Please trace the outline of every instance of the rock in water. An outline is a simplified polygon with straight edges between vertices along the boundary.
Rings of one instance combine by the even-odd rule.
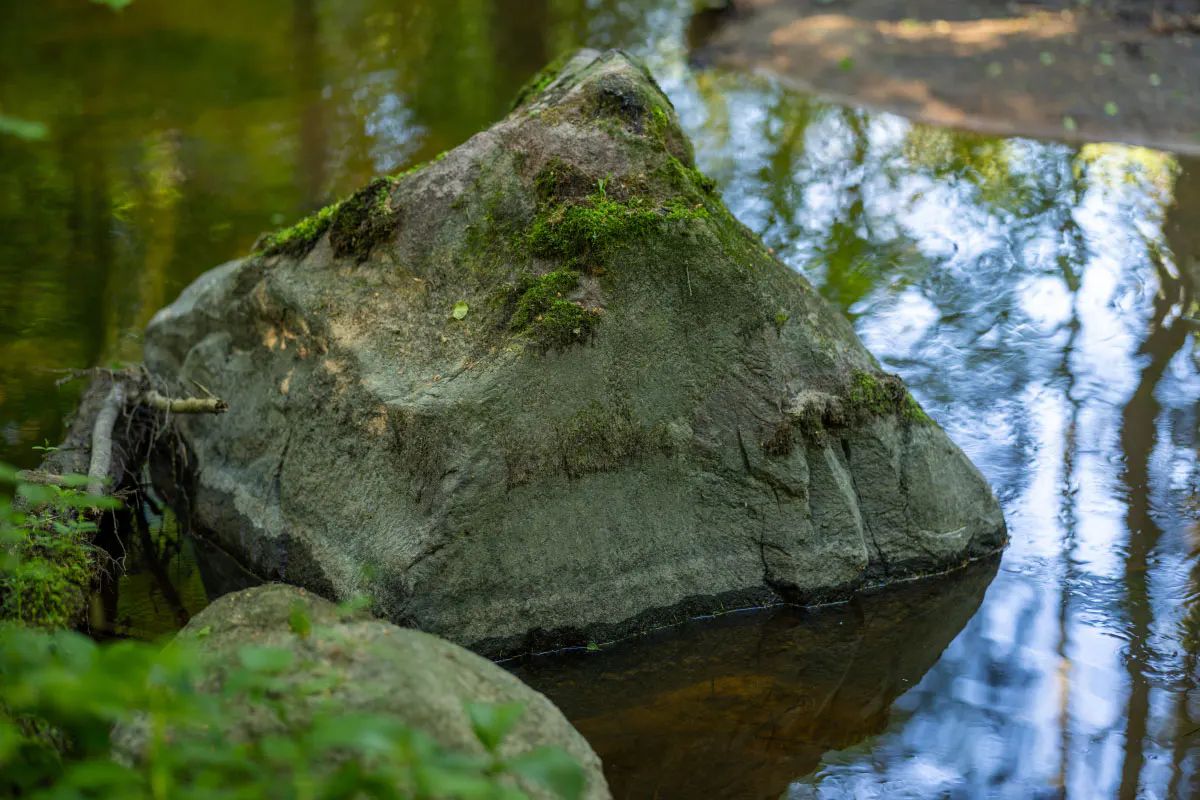
[[[275,584],[225,595],[195,617],[181,633],[180,640],[202,647],[201,692],[216,694],[237,667],[245,648],[280,650],[292,655],[291,664],[276,675],[272,703],[250,700],[226,709],[221,735],[236,742],[261,740],[266,735],[304,732],[318,713],[389,715],[428,736],[449,752],[478,757],[485,752],[473,730],[465,705],[521,703],[525,710],[499,748],[499,754],[507,759],[545,746],[564,750],[582,770],[586,779],[585,800],[611,799],[598,756],[547,697],[527,687],[507,671],[462,648],[421,632],[401,629],[381,620],[355,618],[328,602],[287,585]],[[117,755],[126,762],[138,762],[150,741],[150,726],[145,716],[117,726],[112,736]],[[526,784],[532,798],[550,798],[550,792]],[[295,633],[297,616],[305,620],[305,629]]]
[[[709,179],[698,172],[673,109],[646,69],[619,52],[584,51],[533,80],[507,118],[422,168],[372,182],[336,206],[261,242],[253,255],[206,273],[152,321],[146,335],[146,362],[154,374],[190,385],[195,381],[230,402],[222,418],[178,420],[191,474],[181,479],[199,527],[261,576],[296,583],[333,598],[366,592],[380,614],[492,655],[614,638],[690,615],[781,600],[806,603],[843,598],[860,588],[952,568],[1003,547],[1007,531],[996,499],[974,466],[860,343],[850,324],[727,212]]]

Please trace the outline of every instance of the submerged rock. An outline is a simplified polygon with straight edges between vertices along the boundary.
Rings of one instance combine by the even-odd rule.
[[[921,410],[898,378],[882,372],[845,319],[728,213],[709,179],[698,172],[673,109],[646,70],[619,52],[584,51],[535,79],[507,118],[421,169],[375,181],[342,203],[262,242],[254,254],[208,272],[152,321],[146,335],[146,364],[157,376],[202,385],[230,402],[222,419],[179,419],[189,471],[175,476],[201,529],[260,576],[297,583],[332,598],[368,593],[378,613],[493,655],[612,638],[720,607],[842,599],[861,587],[952,568],[1003,547],[1007,534],[997,500],[970,461]]]
[[[592,800],[611,798],[598,756],[551,702],[500,667],[460,647],[424,633],[399,628],[384,621],[348,614],[333,604],[291,586],[274,584],[228,594],[197,615],[181,633],[180,641],[201,646],[206,665],[200,690],[215,693],[227,681],[245,647],[267,648],[293,654],[292,665],[276,675],[271,704],[248,701],[226,717],[220,733],[235,742],[254,741],[268,735],[305,730],[317,713],[389,715],[421,732],[450,752],[474,756],[485,755],[465,708],[468,703],[523,703],[523,714],[501,743],[498,754],[508,759],[544,746],[564,750],[582,769],[587,782],[583,797]],[[144,718],[117,727],[112,738],[117,752],[125,761],[137,761],[149,743],[149,726]],[[527,784],[531,797],[546,798],[552,795]],[[304,628],[296,633],[298,614],[307,622]]]

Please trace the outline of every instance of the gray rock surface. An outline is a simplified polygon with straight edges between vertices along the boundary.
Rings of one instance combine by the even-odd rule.
[[[179,420],[189,471],[172,476],[208,537],[264,578],[286,580],[333,598],[366,592],[379,614],[493,655],[612,638],[716,608],[779,601],[810,603],[845,597],[864,586],[946,570],[1003,547],[1007,533],[998,503],[978,471],[912,399],[898,378],[883,373],[844,318],[729,214],[709,180],[693,169],[691,148],[668,101],[645,69],[618,52],[585,51],[535,79],[508,117],[422,168],[373,182],[337,206],[261,243],[255,254],[208,272],[152,321],[146,333],[145,361],[153,373],[191,388],[195,380],[231,404],[222,417]]]
[[[183,642],[203,643],[203,654],[208,660],[203,685],[213,690],[224,682],[226,668],[238,663],[238,651],[245,647],[285,649],[295,654],[294,666],[277,677],[286,688],[278,693],[289,725],[306,726],[317,704],[347,713],[390,714],[456,753],[484,755],[465,710],[465,703],[524,703],[525,711],[498,751],[507,758],[541,747],[555,747],[567,752],[583,769],[588,783],[583,797],[592,800],[611,798],[599,760],[588,744],[546,697],[530,688],[502,668],[458,646],[422,632],[399,628],[382,620],[346,615],[336,605],[290,585],[272,584],[225,595],[192,619],[179,635]],[[230,715],[221,732],[236,742],[280,732],[280,716],[261,705],[247,704],[244,711]],[[148,741],[148,729],[141,719],[114,730],[114,746],[120,758],[135,762]],[[302,608],[312,626],[306,637],[293,633],[290,621],[296,610]],[[332,686],[325,694],[294,689],[315,683]],[[551,796],[535,786],[525,786],[531,797],[542,798]]]

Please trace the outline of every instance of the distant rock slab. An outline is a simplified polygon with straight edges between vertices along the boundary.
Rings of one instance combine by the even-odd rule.
[[[145,363],[156,376],[209,390],[230,402],[222,418],[177,421],[187,458],[154,465],[160,486],[175,488],[205,535],[261,577],[297,583],[332,599],[367,593],[379,614],[494,656],[621,637],[652,626],[719,609],[784,601],[805,604],[845,598],[860,588],[950,569],[1004,547],[1007,532],[997,500],[975,467],[911,398],[900,379],[882,372],[844,319],[728,212],[710,180],[698,172],[673,108],[646,69],[620,52],[583,51],[534,79],[508,117],[422,168],[378,180],[293,228],[262,239],[252,255],[206,273],[152,321],[146,333]]]
[[[1057,3],[1068,7],[1050,11],[1045,3],[1013,3],[997,0],[848,0],[730,0],[698,11],[688,27],[692,61],[734,70],[776,75],[795,88],[841,103],[900,114],[920,123],[1006,137],[1019,136],[1072,142],[1118,142],[1200,156],[1196,119],[1200,118],[1200,47],[1195,46],[1200,28],[1200,5],[1193,0],[1178,0],[1172,13],[1153,0]]]

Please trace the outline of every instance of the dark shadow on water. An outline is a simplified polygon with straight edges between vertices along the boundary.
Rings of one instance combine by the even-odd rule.
[[[559,706],[601,756],[615,798],[778,798],[792,782],[814,770],[827,750],[846,748],[887,728],[892,701],[917,684],[978,609],[998,566],[998,559],[974,565],[951,575],[894,588],[842,606],[809,610],[784,607],[731,614],[661,631],[596,652],[575,652],[528,658],[512,671]]]

